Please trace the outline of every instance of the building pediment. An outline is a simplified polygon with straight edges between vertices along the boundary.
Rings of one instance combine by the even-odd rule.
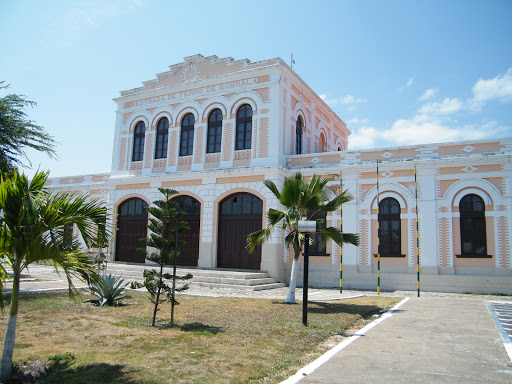
[[[157,74],[155,79],[142,82],[144,86],[120,92],[121,96],[127,96],[156,89],[189,83],[197,81],[225,75],[232,74],[278,64],[282,61],[279,58],[253,62],[248,59],[236,60],[231,57],[221,58],[214,55],[206,57],[200,54],[185,57],[183,62],[169,66],[170,70]]]

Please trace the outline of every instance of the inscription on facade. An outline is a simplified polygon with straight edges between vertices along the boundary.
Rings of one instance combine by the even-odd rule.
[[[249,85],[253,85],[258,83],[258,79],[254,78],[243,80],[228,82],[205,87],[198,88],[180,92],[166,94],[164,95],[153,97],[135,101],[131,103],[131,107],[143,106],[165,102],[174,100],[186,97],[194,96],[203,95],[217,91],[234,90],[232,89],[241,88]]]

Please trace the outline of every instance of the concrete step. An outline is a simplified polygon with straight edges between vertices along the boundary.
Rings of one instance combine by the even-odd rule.
[[[188,282],[192,285],[214,288],[225,288],[247,290],[253,291],[283,287],[285,285],[279,282],[275,278],[270,278],[266,272],[262,271],[252,271],[215,269],[207,269],[184,267],[177,267],[177,274],[182,276],[190,273],[194,277]],[[143,276],[144,270],[158,269],[158,266],[111,262],[108,264],[106,273],[122,277],[127,280],[143,281]],[[172,273],[172,267],[164,267],[164,273]]]
[[[193,281],[196,282],[212,283],[237,285],[250,286],[266,284],[272,284],[277,282],[277,280],[273,278],[265,277],[267,278],[255,278],[251,279],[237,278],[217,277],[203,276],[194,276]]]
[[[215,283],[197,282],[193,281],[191,285],[214,288],[229,289],[248,290],[253,291],[257,291],[271,289],[280,288],[286,285],[282,283],[274,283],[258,285],[246,285],[224,284]]]

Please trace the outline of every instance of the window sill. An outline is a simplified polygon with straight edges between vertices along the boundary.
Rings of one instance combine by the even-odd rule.
[[[454,255],[458,258],[491,258],[494,256],[492,255],[485,255],[469,254],[466,254],[462,255]]]
[[[408,255],[404,254],[381,254],[380,257],[393,258],[391,257],[398,258],[404,258]],[[376,254],[374,254],[374,257],[378,257],[378,255]]]

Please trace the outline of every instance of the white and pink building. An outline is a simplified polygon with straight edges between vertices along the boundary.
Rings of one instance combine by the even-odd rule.
[[[345,124],[305,82],[280,58],[256,62],[195,55],[186,58],[137,88],[125,91],[115,101],[117,106],[112,168],[109,174],[85,175],[50,179],[48,186],[56,191],[70,190],[90,193],[94,197],[105,199],[114,214],[113,223],[117,228],[108,250],[111,260],[141,263],[146,261],[135,250],[139,245],[137,239],[147,234],[147,215],[143,207],[160,198],[159,186],[178,190],[177,201],[187,213],[186,219],[191,228],[185,236],[187,244],[182,251],[181,265],[215,268],[264,270],[282,282],[288,283],[293,254],[283,246],[284,233],[276,231],[271,239],[252,254],[245,252],[245,235],[265,226],[267,209],[278,206],[278,202],[264,185],[264,180],[272,180],[278,185],[299,170],[306,176],[318,174],[329,178],[333,192],[339,191],[341,174],[343,187],[353,194],[355,200],[343,206],[343,231],[360,234],[361,246],[345,246],[343,250],[343,287],[348,288],[377,289],[377,224],[380,220],[381,266],[381,288],[416,290],[416,257],[417,253],[416,200],[419,218],[421,284],[423,290],[455,292],[512,293],[512,138],[354,151],[347,150],[347,137],[351,134]],[[329,241],[325,246],[318,244],[313,247],[310,263],[310,280],[313,287],[339,287],[340,248]],[[341,215],[339,211],[329,213],[325,219],[329,225],[341,225]],[[379,194],[377,198],[377,159],[379,163]]]

